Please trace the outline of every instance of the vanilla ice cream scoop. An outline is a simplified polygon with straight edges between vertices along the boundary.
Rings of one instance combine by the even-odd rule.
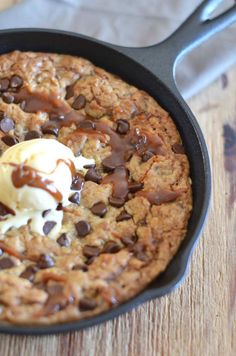
[[[83,165],[95,163],[93,159],[87,159],[82,156],[75,157],[71,149],[55,140],[51,139],[36,139],[22,142],[11,147],[0,157],[0,202],[16,214],[6,216],[0,223],[0,232],[4,233],[12,227],[19,227],[26,224],[30,219],[31,229],[39,234],[48,234],[44,227],[46,221],[50,221],[55,223],[49,234],[54,237],[60,231],[63,212],[56,209],[60,202],[63,206],[70,204],[68,199],[72,195],[71,186],[73,176],[77,170],[83,170]],[[48,211],[45,217],[43,211]]]

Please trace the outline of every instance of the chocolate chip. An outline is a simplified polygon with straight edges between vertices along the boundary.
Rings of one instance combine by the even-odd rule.
[[[106,203],[101,202],[97,202],[99,203],[94,204],[91,209],[92,213],[95,215],[100,216],[98,217],[103,217],[107,212],[107,208],[105,204]]]
[[[68,247],[69,245],[69,241],[65,233],[64,233],[56,240],[59,245],[63,247]]]
[[[59,203],[57,206],[56,210],[58,211],[62,211],[63,210],[63,206],[62,203]]]
[[[99,248],[95,246],[85,245],[83,248],[83,252],[84,256],[88,257],[86,258],[96,257],[100,254],[100,250]]]
[[[78,265],[73,266],[72,270],[80,270],[84,272],[87,272],[88,271],[88,267],[85,265],[78,264]]]
[[[74,101],[72,105],[72,108],[76,110],[78,110],[84,108],[86,104],[86,99],[84,95],[80,94]]]
[[[45,223],[43,227],[43,231],[45,235],[48,235],[54,227],[55,227],[56,223],[55,221],[49,221],[45,222]]]
[[[3,92],[8,90],[10,82],[9,79],[5,78],[1,78],[3,79],[0,79],[0,91]]]
[[[44,210],[42,213],[42,214],[43,219],[45,217],[50,213],[51,209],[46,209],[48,210]]]
[[[143,162],[146,162],[154,156],[154,155],[151,151],[147,151],[143,153],[141,157]]]
[[[67,86],[66,89],[66,94],[65,99],[67,100],[71,98],[72,96],[73,98],[74,92],[74,85],[75,83],[72,84]]]
[[[85,261],[86,265],[91,265],[95,259],[95,256],[88,258],[86,262]]]
[[[79,175],[77,175],[73,177],[71,188],[73,190],[81,190],[83,186],[84,182],[83,178]]]
[[[124,199],[111,196],[109,199],[109,201],[110,205],[114,207],[119,208],[124,205],[125,201]]]
[[[3,93],[2,98],[2,99],[5,103],[10,104],[14,102],[14,96],[12,94],[8,93]]]
[[[10,147],[15,145],[15,144],[19,143],[19,140],[14,136],[6,135],[2,137],[2,140],[7,146],[11,146]]]
[[[32,282],[38,269],[36,265],[31,265],[27,267],[26,268],[20,275],[20,277],[28,280],[31,282]]]
[[[10,83],[10,87],[13,88],[20,89],[18,88],[22,87],[23,83],[23,79],[18,75],[13,75],[11,78]]]
[[[94,122],[90,120],[85,120],[80,123],[80,128],[87,129],[95,129],[96,127],[95,122]]]
[[[145,252],[141,251],[142,252],[139,252],[136,254],[135,255],[136,258],[144,262],[146,262],[150,259],[149,258]]]
[[[85,175],[85,181],[90,181],[94,182],[98,184],[101,182],[102,178],[99,172],[96,168],[90,168]]]
[[[121,239],[122,243],[126,246],[133,246],[137,240],[137,236],[131,236],[133,237],[125,236],[123,237],[121,237]]]
[[[95,309],[97,306],[97,304],[95,300],[91,298],[82,298],[81,300],[80,298],[79,305],[79,309],[82,311],[87,311]]]
[[[11,258],[7,257],[4,257],[0,259],[0,270],[11,268],[15,266],[15,264],[13,260]]]
[[[0,122],[0,129],[5,133],[6,133],[12,130],[15,126],[14,121],[10,118],[7,117],[3,118]]]
[[[119,244],[114,241],[110,240],[111,241],[107,241],[104,246],[102,252],[107,253],[118,253],[116,252],[120,251],[121,247],[120,248]]]
[[[29,140],[36,139],[40,138],[41,136],[39,132],[35,130],[31,130],[33,131],[29,131],[25,136],[25,141]]]
[[[180,143],[176,143],[172,145],[172,149],[174,153],[179,154],[184,154],[185,152],[183,145]]]
[[[118,222],[128,220],[132,218],[132,216],[125,211],[123,211],[117,216],[116,221]]]
[[[130,126],[128,121],[121,119],[117,120],[116,123],[117,125],[116,132],[122,135],[126,134],[129,130]]]
[[[5,115],[6,116],[4,111],[0,110],[0,119],[1,121],[4,117],[5,119]]]
[[[78,236],[80,237],[84,237],[90,233],[91,227],[89,223],[86,221],[82,220],[75,224],[75,225],[77,232]]]
[[[83,168],[88,169],[97,167],[96,166],[95,162],[94,164],[87,164],[83,166]]]
[[[50,255],[42,254],[39,259],[37,263],[37,267],[41,269],[44,269],[52,267],[55,265],[54,261]]]
[[[130,183],[128,186],[128,188],[131,193],[134,193],[142,189],[143,189],[143,185],[142,183],[134,182],[135,183]]]
[[[4,216],[9,214],[14,215],[14,212],[2,203],[0,201],[0,216]]]
[[[80,205],[80,192],[75,192],[69,199],[69,201],[75,204]]]
[[[138,259],[144,262],[146,262],[150,259],[149,258],[145,252],[144,251],[144,246],[138,243],[136,244],[128,247],[129,251],[134,253],[134,256]]]
[[[49,134],[53,135],[57,137],[59,132],[59,127],[55,124],[48,122],[42,126],[42,130],[43,134]]]

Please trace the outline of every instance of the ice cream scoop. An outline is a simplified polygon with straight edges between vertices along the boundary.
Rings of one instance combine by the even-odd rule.
[[[35,139],[22,142],[11,147],[3,153],[0,159],[0,202],[10,210],[12,214],[6,215],[0,222],[0,232],[4,233],[12,227],[19,227],[26,224],[30,220],[31,229],[35,232],[52,236],[56,236],[60,229],[63,216],[63,212],[56,210],[59,203],[63,206],[70,204],[69,199],[72,193],[71,188],[72,179],[76,171],[83,170],[83,165],[95,163],[93,159],[87,159],[83,156],[75,157],[71,149],[55,140],[51,139]],[[48,234],[44,226],[47,221],[55,222],[52,229]],[[47,210],[47,214],[43,213]]]

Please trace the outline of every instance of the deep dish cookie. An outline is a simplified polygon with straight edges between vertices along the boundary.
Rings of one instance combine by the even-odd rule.
[[[189,174],[189,164],[178,132],[168,113],[160,107],[158,103],[145,92],[140,90],[82,58],[64,55],[14,51],[0,56],[0,136],[1,164],[7,165],[4,157],[14,156],[11,152],[45,142],[44,139],[54,140],[69,149],[67,158],[63,161],[56,156],[56,168],[61,162],[70,169],[70,194],[66,203],[62,198],[63,194],[56,195],[54,189],[62,193],[54,181],[49,181],[54,187],[50,190],[45,182],[44,170],[28,165],[24,162],[11,163],[10,177],[16,193],[21,189],[36,188],[49,194],[53,205],[42,211],[38,208],[37,217],[40,221],[41,230],[36,228],[31,215],[24,224],[6,223],[23,212],[1,200],[4,194],[0,192],[0,321],[22,324],[51,324],[86,318],[110,309],[132,297],[143,289],[166,268],[185,236],[192,205],[191,180]],[[49,147],[46,153],[45,168],[52,155]],[[76,165],[76,159],[89,160],[81,167]],[[31,198],[31,203],[36,210],[40,203],[34,204]],[[41,185],[36,185],[35,176]],[[33,141],[27,145],[21,143]]]

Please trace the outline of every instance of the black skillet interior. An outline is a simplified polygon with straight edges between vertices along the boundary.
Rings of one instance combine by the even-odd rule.
[[[183,54],[218,31],[229,25],[236,20],[236,5],[214,20],[207,20],[208,15],[219,2],[218,0],[208,0],[203,2],[184,24],[170,37],[159,45],[143,48],[125,48],[104,43],[76,34],[58,31],[33,29],[11,30],[0,31],[0,53],[6,53],[17,49],[23,51],[37,51],[61,53],[85,57],[94,63],[119,76],[126,81],[146,91],[156,99],[170,114],[174,120],[179,130],[190,161],[194,203],[192,215],[189,223],[187,235],[178,252],[164,273],[151,283],[147,289],[128,302],[106,313],[89,319],[76,322],[46,326],[17,326],[4,324],[0,325],[0,332],[19,334],[45,334],[63,332],[79,329],[94,325],[114,317],[129,310],[133,307],[147,300],[164,295],[174,289],[184,277],[192,250],[199,236],[206,216],[210,198],[211,183],[209,159],[205,142],[200,129],[193,115],[176,88],[174,77],[174,72],[176,61]]]

